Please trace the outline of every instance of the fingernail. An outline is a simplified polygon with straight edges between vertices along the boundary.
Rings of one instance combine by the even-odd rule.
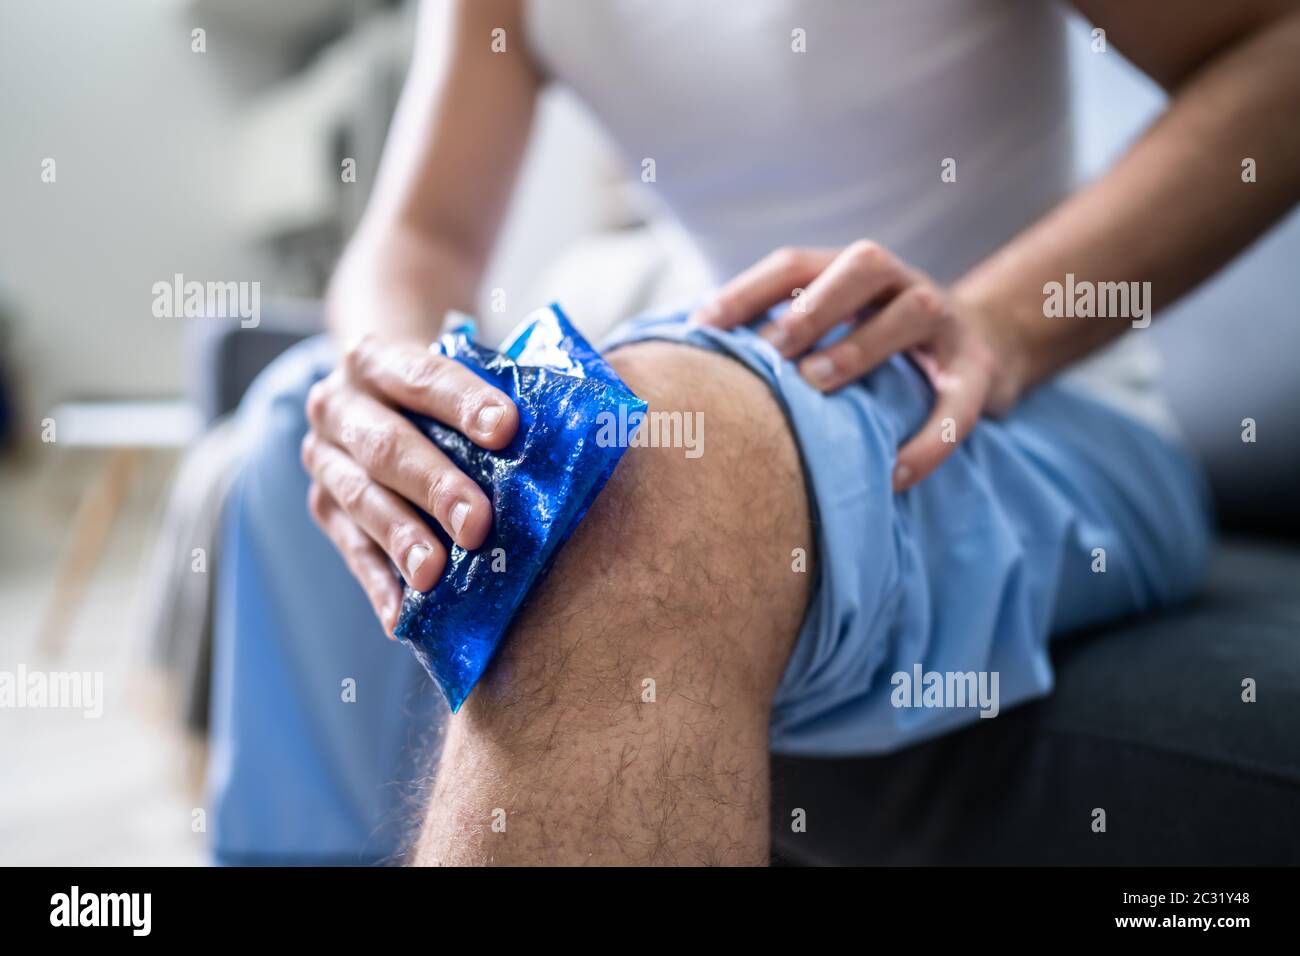
[[[462,528],[471,511],[471,506],[468,502],[462,501],[458,501],[453,507],[450,514],[450,521],[453,537],[460,538]]]
[[[815,356],[804,362],[801,369],[803,376],[815,384],[824,384],[829,382],[836,376],[836,368],[834,363],[828,356]]]
[[[392,639],[391,631],[395,630],[397,623],[397,616],[398,608],[396,604],[390,602],[385,607],[383,612],[385,629],[389,632],[389,638]]]
[[[408,581],[413,581],[419,569],[430,554],[430,549],[426,546],[417,544],[410,549],[407,556],[406,563]]]
[[[911,476],[912,472],[909,466],[903,465],[898,465],[894,471],[893,478],[894,490],[898,490],[907,483]]]
[[[504,416],[505,408],[502,404],[492,404],[481,409],[477,417],[478,430],[486,435],[492,434]]]

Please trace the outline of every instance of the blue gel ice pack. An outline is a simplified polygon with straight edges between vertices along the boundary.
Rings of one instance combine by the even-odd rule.
[[[424,519],[448,550],[448,561],[440,581],[426,594],[406,586],[396,634],[413,652],[442,690],[453,712],[458,711],[489,663],[519,609],[612,474],[646,408],[554,304],[528,315],[497,352],[472,342],[472,325],[442,335],[434,350],[458,361],[509,396],[519,409],[519,430],[510,445],[499,451],[484,450],[458,432],[427,417],[408,412],[406,416],[466,474],[481,486],[493,505],[493,523],[484,543],[472,552],[451,543],[432,516]]]

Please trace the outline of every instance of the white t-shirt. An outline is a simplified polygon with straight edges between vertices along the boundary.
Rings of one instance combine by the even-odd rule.
[[[951,282],[1052,208],[1076,186],[1064,13],[1057,5],[1034,0],[527,0],[527,28],[532,52],[544,69],[584,100],[638,176],[652,169],[651,200],[691,238],[716,282],[725,281],[779,246],[839,246],[870,237],[941,282]],[[1155,356],[1136,335],[1129,335],[1067,373],[1089,391],[1167,429],[1172,420],[1155,385]]]

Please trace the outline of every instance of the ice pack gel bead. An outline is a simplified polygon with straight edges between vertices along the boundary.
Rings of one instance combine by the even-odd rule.
[[[554,304],[529,314],[497,351],[473,343],[471,324],[442,335],[434,350],[460,362],[510,397],[519,409],[519,430],[510,445],[499,451],[484,450],[453,429],[409,411],[406,417],[482,488],[492,503],[493,523],[484,543],[472,552],[453,544],[430,515],[423,517],[448,550],[448,561],[439,582],[426,594],[406,586],[395,635],[409,647],[442,690],[453,712],[459,709],[491,661],[516,614],[613,473],[646,408]],[[611,423],[627,423],[630,431],[621,435]]]

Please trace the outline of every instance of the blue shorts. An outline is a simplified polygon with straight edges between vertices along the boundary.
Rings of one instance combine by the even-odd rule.
[[[1036,389],[1005,420],[982,420],[937,470],[905,494],[894,494],[891,482],[898,447],[927,420],[932,398],[927,381],[907,359],[897,356],[859,382],[828,396],[813,388],[751,328],[723,331],[688,326],[680,312],[630,321],[612,335],[606,349],[651,338],[705,347],[738,360],[766,381],[781,404],[801,451],[818,553],[816,590],[775,699],[770,731],[773,750],[798,756],[876,754],[900,748],[1051,691],[1053,676],[1047,647],[1050,636],[1175,602],[1194,592],[1209,561],[1211,538],[1209,498],[1202,474],[1182,451],[1152,428],[1063,383]],[[947,697],[928,707],[920,691],[931,673],[958,687],[969,673],[998,694],[994,706],[959,706]]]
[[[814,596],[777,694],[772,719],[772,748],[798,755],[870,754],[896,749],[976,720],[991,708],[980,700],[953,701],[962,674],[987,681],[999,711],[1051,691],[1052,671],[1046,645],[1052,635],[1157,607],[1194,592],[1207,562],[1211,537],[1207,498],[1199,471],[1180,450],[1151,428],[1064,384],[1037,389],[1001,421],[982,421],[939,469],[906,494],[894,495],[890,481],[898,446],[926,419],[931,397],[926,380],[904,358],[893,359],[858,383],[826,397],[748,328],[729,332],[687,327],[679,314],[635,320],[614,333],[607,348],[653,338],[690,344],[731,356],[761,377],[776,395],[801,449],[816,541]],[[291,349],[259,378],[241,409],[250,449],[227,509],[218,583],[210,799],[214,855],[223,862],[356,862],[383,859],[398,848],[410,811],[417,754],[435,749],[442,703],[408,650],[384,639],[361,590],[306,512],[307,479],[298,460],[307,390],[334,362],[327,342],[318,338]],[[931,674],[943,685],[931,700]]]

